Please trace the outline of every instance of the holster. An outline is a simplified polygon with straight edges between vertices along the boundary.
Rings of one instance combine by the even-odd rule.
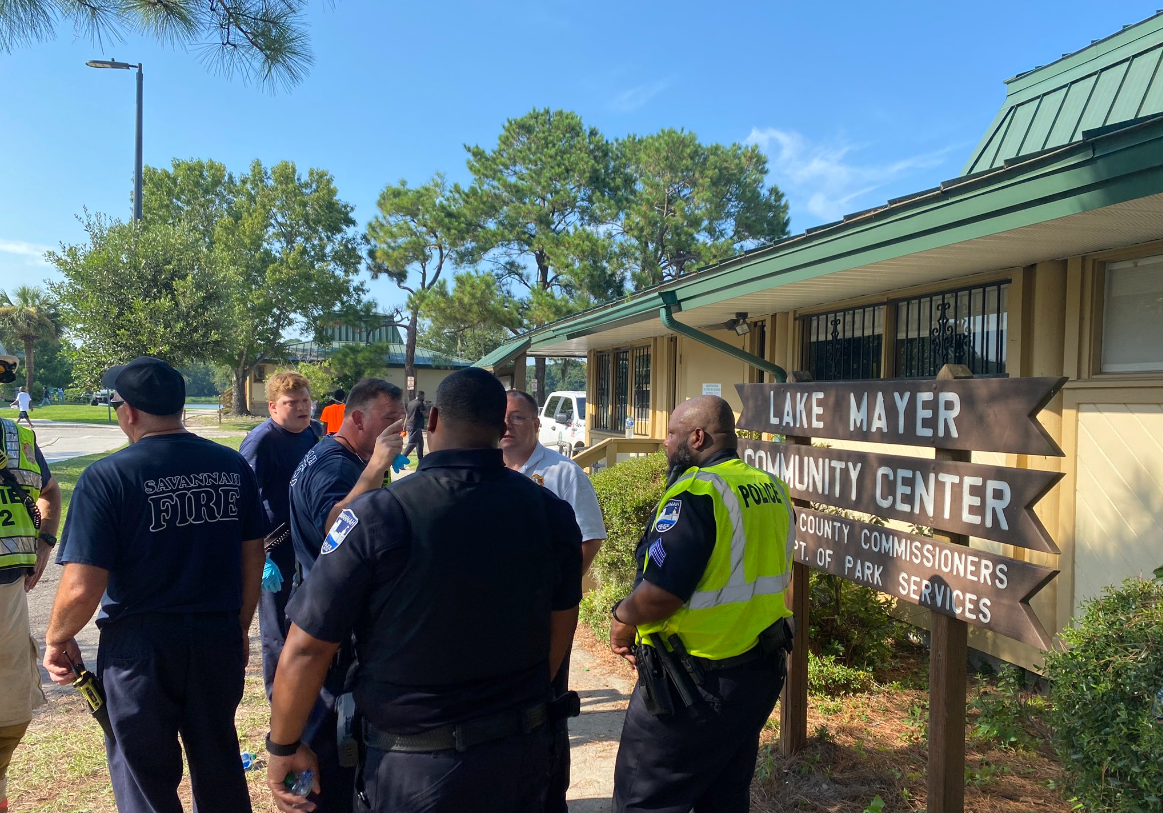
[[[357,713],[353,695],[349,692],[336,697],[335,711],[337,716],[337,745],[338,763],[341,767],[350,768],[356,767],[360,762],[357,721]]]
[[[633,648],[636,660],[638,676],[638,683],[642,690],[645,708],[652,716],[666,716],[673,714],[674,708],[667,681],[662,665],[653,647],[640,644]]]
[[[773,656],[777,654],[789,654],[793,651],[794,637],[794,628],[788,618],[782,618],[761,632],[758,637],[759,644],[765,656]]]
[[[576,691],[568,691],[553,699],[548,705],[548,718],[551,723],[566,719],[580,716],[580,697]]]
[[[651,633],[648,638],[663,668],[664,674],[676,691],[684,706],[688,708],[702,700],[694,683],[691,676],[679,661],[675,654],[667,649],[659,636]]]

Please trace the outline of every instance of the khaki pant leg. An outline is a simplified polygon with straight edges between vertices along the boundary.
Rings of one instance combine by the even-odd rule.
[[[28,727],[29,722],[19,724],[0,727],[0,805],[4,804],[7,798],[6,786],[7,782],[7,771],[11,761],[12,755]]]

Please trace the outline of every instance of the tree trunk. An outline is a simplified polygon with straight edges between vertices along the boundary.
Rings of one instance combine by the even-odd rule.
[[[413,308],[410,315],[410,319],[406,331],[405,360],[405,384],[407,385],[410,380],[414,385],[407,387],[407,395],[406,402],[412,400],[415,396],[416,389],[415,385],[415,356],[418,328],[418,308]]]
[[[547,398],[546,387],[546,359],[543,357],[535,357],[535,379],[537,383],[537,388],[536,397],[539,407],[544,405]]]
[[[244,367],[238,367],[233,370],[233,376],[234,380],[231,415],[236,416],[250,416],[249,405],[246,389],[246,383],[252,368]]]
[[[26,381],[26,392],[32,397],[32,390],[34,375],[34,340],[27,337],[23,338],[25,353]]]

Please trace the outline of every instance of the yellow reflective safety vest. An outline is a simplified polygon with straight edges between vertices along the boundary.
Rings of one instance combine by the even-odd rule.
[[[36,562],[37,529],[23,502],[13,489],[0,482],[0,570],[19,567],[34,567]],[[10,419],[0,419],[0,433],[3,445],[0,465],[5,465],[14,478],[34,500],[38,498],[43,484],[41,471],[35,456],[35,436],[32,430],[18,425]]]
[[[656,524],[668,502],[683,493],[708,496],[713,500],[716,537],[710,560],[690,599],[674,614],[663,621],[637,626],[641,639],[654,632],[664,640],[677,633],[691,655],[719,661],[748,651],[758,644],[758,634],[781,618],[792,616],[783,597],[790,584],[794,550],[794,512],[784,482],[734,457],[706,468],[691,468],[678,478],[663,496],[655,516]]]

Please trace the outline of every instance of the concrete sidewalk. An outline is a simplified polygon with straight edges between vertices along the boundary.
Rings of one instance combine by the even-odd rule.
[[[118,426],[114,425],[57,422],[44,420],[33,420],[33,425],[37,440],[37,444],[50,464],[75,457],[112,451],[126,444],[126,438]]]

